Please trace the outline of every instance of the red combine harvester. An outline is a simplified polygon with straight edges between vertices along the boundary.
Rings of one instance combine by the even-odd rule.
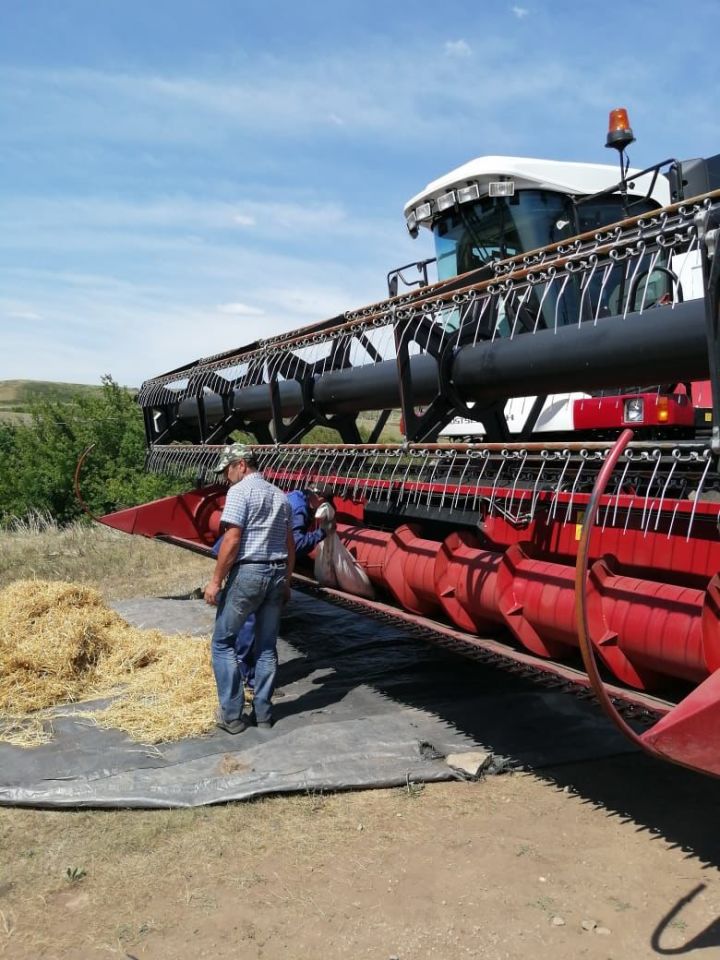
[[[720,776],[720,658],[719,293],[720,157],[680,162],[672,159],[642,171],[628,170],[623,151],[632,138],[625,111],[613,111],[607,145],[618,149],[621,173],[611,166],[496,157],[480,157],[434,182],[405,207],[409,232],[433,231],[438,282],[428,284],[429,260],[390,273],[388,299],[297,331],[193,362],[143,383],[139,398],[145,414],[149,470],[197,476],[190,492],[101,518],[112,527],[207,553],[217,537],[225,487],[206,484],[221,446],[241,430],[254,436],[264,474],[286,490],[319,480],[334,487],[339,535],[371,578],[379,599],[367,600],[320,588],[301,570],[297,585],[367,613],[402,623],[435,642],[586,696],[592,688],[615,723],[645,750],[688,767]],[[405,443],[380,442],[388,418],[399,409]],[[336,430],[340,443],[330,445],[301,441],[318,424]],[[369,436],[359,430],[372,417]]]

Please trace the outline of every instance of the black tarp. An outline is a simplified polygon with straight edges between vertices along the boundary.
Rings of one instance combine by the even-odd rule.
[[[349,789],[448,779],[458,775],[444,759],[447,754],[484,749],[517,763],[537,767],[620,753],[630,748],[595,707],[566,694],[544,690],[528,682],[417,641],[400,628],[382,625],[309,596],[295,594],[282,620],[275,727],[270,731],[249,730],[235,737],[218,730],[207,736],[159,746],[142,746],[120,732],[100,728],[82,719],[83,704],[54,721],[55,738],[50,744],[26,750],[0,743],[0,804],[59,807],[180,807],[222,802],[279,792]],[[200,600],[147,598],[115,603],[115,608],[131,623],[172,633],[210,634],[214,612]]]

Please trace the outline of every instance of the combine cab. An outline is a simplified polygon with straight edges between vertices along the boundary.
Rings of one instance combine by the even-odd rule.
[[[718,259],[715,254],[720,212],[719,158],[626,171],[622,154],[632,135],[622,112],[614,112],[607,144],[620,152],[621,180],[612,167],[490,157],[474,161],[435,182],[405,207],[409,232],[431,229],[436,241],[438,281],[427,284],[428,261],[418,264],[418,283],[399,291],[409,267],[390,274],[390,298],[325,322],[201,360],[149,380],[141,387],[150,470],[198,476],[197,486],[186,494],[103,517],[107,525],[207,553],[218,536],[225,487],[206,484],[220,448],[237,430],[252,434],[265,476],[287,490],[318,480],[334,487],[339,534],[378,589],[375,602],[323,589],[322,595],[374,615],[401,621],[435,642],[583,694],[592,688],[614,721],[644,749],[685,766],[720,776],[720,560],[718,451]],[[382,430],[394,410],[400,410],[405,443],[383,444]],[[336,445],[302,442],[315,425],[336,430]],[[298,585],[318,591],[307,571],[299,571]],[[359,430],[372,416],[375,424],[367,436]]]

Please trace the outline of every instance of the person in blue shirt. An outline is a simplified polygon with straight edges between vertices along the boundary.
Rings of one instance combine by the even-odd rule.
[[[287,496],[292,512],[291,527],[296,550],[296,561],[305,560],[312,551],[326,536],[327,529],[311,529],[316,511],[321,504],[332,500],[332,489],[322,484],[313,483],[306,488],[291,491]],[[255,615],[250,613],[237,637],[235,647],[237,660],[245,687],[252,692],[254,679],[254,645]],[[223,539],[221,535],[212,548],[212,557],[217,557]]]
[[[326,528],[310,529],[313,523],[315,513],[322,504],[332,499],[332,490],[328,487],[318,484],[312,484],[308,488],[291,491],[287,496],[292,512],[291,527],[296,550],[296,560],[305,559],[312,551],[326,536]]]

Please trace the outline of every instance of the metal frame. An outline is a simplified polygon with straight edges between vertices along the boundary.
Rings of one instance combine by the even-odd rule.
[[[714,454],[720,454],[720,244],[720,204],[700,213],[696,219],[699,234],[705,296],[705,312],[712,400],[712,418],[711,444]]]
[[[402,282],[406,288],[421,287],[425,287],[429,285],[428,274],[428,266],[433,263],[437,263],[437,258],[432,257],[424,260],[411,262],[388,272],[386,279],[388,292],[388,296],[392,298],[397,296],[399,291],[399,282]],[[402,273],[406,270],[415,267],[421,276],[415,280],[408,280]]]

